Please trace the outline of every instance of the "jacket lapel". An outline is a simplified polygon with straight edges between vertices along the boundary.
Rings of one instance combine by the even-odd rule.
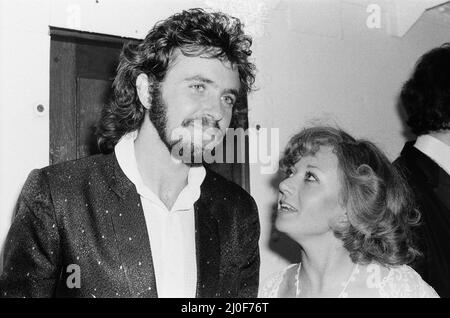
[[[438,197],[448,211],[450,211],[450,175],[446,173],[446,171],[441,168],[440,167],[439,175],[439,179],[438,184],[435,190],[435,192]]]
[[[200,298],[220,296],[220,244],[219,231],[217,218],[214,215],[214,202],[209,190],[211,186],[210,179],[208,171],[201,188],[201,195],[199,199],[194,205],[195,210],[196,232],[196,245],[197,267],[197,297]]]
[[[117,204],[111,204],[111,215],[116,241],[121,257],[121,268],[129,283],[129,291],[132,297],[157,297],[156,282],[150,244],[144,214],[139,196],[133,183],[125,176],[118,163],[114,154],[111,154],[109,162],[105,167],[107,177],[111,189],[117,196]],[[211,176],[208,172],[202,185],[200,197],[194,205],[195,215],[197,272],[197,284],[196,297],[202,298],[220,296],[220,243],[218,218],[214,215],[214,200],[209,190],[213,186]]]
[[[111,190],[117,195],[116,204],[111,204],[110,213],[114,230],[116,243],[121,257],[119,269],[125,276],[129,284],[129,291],[130,295],[124,295],[131,297],[157,297],[156,281],[155,276],[150,244],[143,210],[140,198],[133,183],[125,176],[118,163],[114,153],[105,168]]]
[[[408,142],[401,153],[408,159],[408,166],[411,167],[411,173],[421,182],[428,185],[425,189],[430,192],[430,197],[435,198],[439,204],[442,204],[447,210],[450,209],[450,176],[436,163],[430,158],[417,149],[413,147],[414,142]],[[448,215],[446,212],[442,215]]]

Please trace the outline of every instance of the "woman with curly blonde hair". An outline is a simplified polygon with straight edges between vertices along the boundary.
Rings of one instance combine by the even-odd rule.
[[[271,277],[261,289],[260,296],[266,297],[439,297],[408,264],[420,253],[412,246],[411,228],[419,222],[419,214],[412,208],[409,189],[402,177],[382,152],[371,141],[357,140],[341,130],[329,127],[311,127],[297,134],[291,139],[280,162],[280,166],[287,176],[279,185],[279,203],[275,226],[299,244],[302,257],[301,263],[292,265]]]

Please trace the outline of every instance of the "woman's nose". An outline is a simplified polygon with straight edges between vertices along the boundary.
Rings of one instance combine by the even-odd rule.
[[[279,186],[279,190],[281,194],[285,195],[290,193],[289,179],[286,179],[281,182],[280,182]]]

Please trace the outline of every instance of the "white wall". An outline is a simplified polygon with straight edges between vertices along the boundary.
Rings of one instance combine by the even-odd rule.
[[[280,129],[280,145],[284,146],[290,136],[315,118],[325,118],[335,122],[355,135],[370,138],[386,150],[390,158],[395,158],[404,143],[403,127],[396,108],[396,98],[402,83],[408,76],[417,58],[429,49],[449,40],[449,25],[438,25],[426,20],[420,21],[402,38],[391,37],[386,30],[388,22],[382,19],[381,29],[367,29],[367,3],[377,3],[377,1],[298,1],[285,1],[267,0],[269,14],[264,20],[264,31],[255,38],[253,51],[258,70],[257,83],[260,89],[249,97],[249,125]],[[201,5],[209,1],[174,1],[64,0],[0,0],[0,244],[2,245],[8,230],[17,196],[30,170],[48,165],[49,154],[49,123],[48,112],[49,90],[49,25],[115,35],[142,38],[155,22],[181,9]],[[277,190],[271,185],[275,176],[262,174],[260,165],[254,163],[251,167],[251,191],[259,206],[262,227],[261,244],[261,280],[286,265],[288,261],[276,252],[288,245],[283,241],[269,243],[272,207],[276,200]],[[40,103],[46,107],[47,112],[41,117],[35,113],[34,106]],[[234,1],[235,5],[256,2]],[[384,11],[385,0],[380,2]],[[223,6],[227,2],[216,0]]]
[[[3,242],[10,224],[14,205],[21,187],[31,169],[48,165],[49,137],[49,125],[48,112],[41,117],[37,116],[33,109],[34,105],[41,103],[48,108],[49,90],[49,50],[50,40],[48,34],[48,4],[43,1],[35,1],[26,3],[19,1],[1,1],[0,6],[0,117],[0,196],[0,244]]]

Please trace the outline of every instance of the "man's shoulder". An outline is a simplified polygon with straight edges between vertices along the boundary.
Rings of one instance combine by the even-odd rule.
[[[206,167],[206,174],[205,181],[202,185],[206,187],[212,192],[229,193],[240,194],[250,196],[241,186],[227,179],[221,175],[214,171]]]
[[[399,168],[403,168],[411,164],[411,162],[416,153],[417,149],[414,148],[414,142],[416,141],[407,141],[404,145],[404,146],[399,156],[394,160],[393,164]]]
[[[414,142],[407,142],[400,155],[393,163],[396,168],[400,170],[405,178],[411,183],[419,183],[417,184],[431,183],[433,184],[437,182],[438,174],[441,169],[438,164],[433,161],[430,157],[418,149],[414,147]]]
[[[55,164],[39,169],[33,171],[29,176],[37,176],[45,178],[52,188],[58,188],[62,187],[68,189],[73,189],[79,186],[88,183],[90,179],[97,184],[103,180],[107,174],[108,168],[112,166],[114,162],[114,154],[98,154],[75,160],[68,161]]]
[[[54,175],[58,176],[66,174],[74,174],[74,175],[92,172],[96,170],[102,169],[106,164],[110,163],[113,159],[113,154],[98,154],[79,159],[67,161],[55,164],[49,165],[39,170],[47,175]]]
[[[428,162],[428,158],[417,149],[414,146],[415,141],[409,141],[405,143],[405,144],[399,156],[394,160],[393,164],[401,173],[404,177],[409,183],[413,182],[417,179],[422,179],[424,178],[422,170],[423,170],[423,165]]]
[[[82,159],[64,162],[47,166],[43,168],[32,170],[24,184],[21,193],[21,197],[29,202],[51,200],[56,201],[62,196],[66,197],[76,195],[80,195],[90,182],[94,186],[98,187],[106,184],[103,171],[108,164],[115,161],[113,155],[94,155]]]
[[[211,197],[219,198],[225,198],[233,202],[248,202],[253,204],[254,200],[250,194],[239,185],[229,180],[217,173],[207,168],[205,180],[202,185],[202,192],[204,191],[208,193]]]

